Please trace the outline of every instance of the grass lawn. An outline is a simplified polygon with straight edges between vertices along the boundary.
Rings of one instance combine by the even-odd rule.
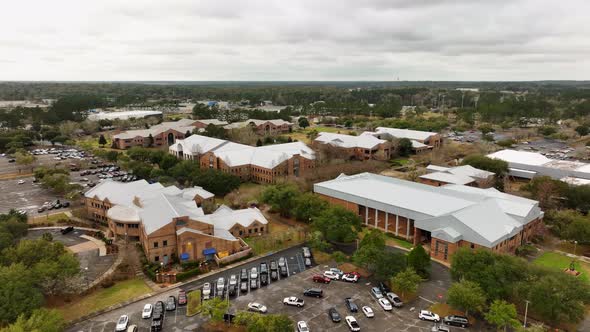
[[[572,258],[566,256],[558,253],[552,252],[545,252],[533,261],[533,263],[542,266],[555,270],[562,271],[566,268],[568,268],[572,260]],[[589,279],[590,269],[590,264],[584,263],[585,262],[576,261],[575,266],[576,270],[582,273],[577,277],[586,282],[590,284],[590,277]]]
[[[68,220],[69,218],[65,213],[61,212],[62,213],[56,213],[47,215],[43,215],[33,218],[31,218],[28,222],[28,223],[33,225],[38,224],[55,224],[58,220],[62,220],[63,219]]]
[[[311,143],[311,140],[306,136],[310,131],[315,130],[318,132],[326,132],[348,134],[351,130],[343,128],[339,128],[322,126],[315,126],[313,127],[308,127],[305,129],[300,129],[296,131],[282,135],[280,136],[289,137],[295,140],[303,142],[307,144]]]
[[[63,316],[66,321],[70,321],[99,310],[106,308],[115,304],[129,300],[148,293],[152,291],[141,278],[135,278],[120,282],[108,288],[101,288],[91,293],[84,297],[62,306],[56,308]]]
[[[400,239],[394,237],[393,234],[389,233],[385,233],[386,237],[386,245],[389,246],[397,246],[408,249],[412,249],[414,247],[413,243]],[[360,238],[361,240],[368,231],[374,228],[370,228],[368,227],[363,229],[363,230],[359,235],[359,240]]]
[[[201,293],[200,289],[195,291],[189,292],[187,295],[188,300],[187,305],[187,310],[186,315],[189,316],[193,316],[199,313],[201,309]]]
[[[305,235],[302,231],[281,223],[275,222],[269,222],[269,234],[258,236],[245,238],[244,240],[253,250],[256,255],[258,255],[280,250],[289,246],[304,242],[305,240]]]

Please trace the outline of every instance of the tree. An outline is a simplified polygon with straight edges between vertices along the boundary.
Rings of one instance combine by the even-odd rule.
[[[32,164],[36,161],[36,157],[33,155],[25,151],[17,151],[14,155],[16,160],[16,164],[24,166],[28,166]],[[19,171],[20,173],[20,169],[19,167]]]
[[[514,305],[507,302],[503,300],[496,300],[492,302],[489,311],[485,314],[485,318],[487,322],[505,331],[507,330],[507,327],[515,327],[519,324],[517,318],[516,320],[517,315],[516,308]]]
[[[226,131],[223,127],[214,125],[215,124],[208,124],[205,129],[201,134],[205,136],[217,138],[221,139],[225,139],[227,138]],[[199,134],[198,132],[195,134]]]
[[[478,129],[481,131],[482,135],[486,135],[495,131],[495,130],[491,125],[487,124],[480,125]]]
[[[538,128],[538,131],[541,135],[545,136],[549,136],[553,134],[557,133],[557,129],[555,127],[551,126],[543,126]]]
[[[30,315],[33,310],[39,308],[43,303],[43,297],[42,293],[35,283],[35,279],[33,273],[23,264],[14,264],[6,266],[0,266],[0,293],[3,299],[0,303],[0,325],[8,324],[14,321],[21,314],[26,316]]]
[[[570,186],[565,195],[566,199],[566,203],[567,207],[578,210],[585,214],[590,211],[590,185],[581,185],[577,186]]]
[[[247,332],[275,332],[290,331],[294,330],[294,325],[292,320],[287,315],[281,314],[269,314],[263,315],[256,313],[241,311],[236,314],[233,322],[238,325],[246,326]]]
[[[431,262],[430,256],[420,244],[411,250],[407,256],[407,260],[408,266],[413,268],[420,276],[424,278],[428,278],[430,274]]]
[[[494,187],[499,190],[504,190],[504,178],[508,172],[508,162],[498,159],[493,159],[485,156],[479,155],[471,155],[464,158],[462,164],[465,165],[470,165],[473,167],[495,173],[495,183]]]
[[[354,253],[353,260],[356,264],[367,269],[371,271],[375,271],[376,264],[382,257],[385,250],[385,237],[384,233],[378,230],[372,229],[366,234],[360,242],[358,250]]]
[[[178,159],[174,156],[169,154],[165,154],[159,164],[160,168],[164,170],[167,170],[171,168],[178,163]]]
[[[317,217],[312,220],[312,228],[321,232],[324,238],[329,241],[338,242],[351,242],[355,240],[361,229],[362,222],[359,216],[355,213],[340,206],[332,206],[325,210]]]
[[[223,316],[227,311],[229,307],[229,303],[226,301],[218,297],[215,297],[211,299],[203,302],[201,306],[201,313],[206,316],[207,316],[214,322],[218,322],[223,321]]]
[[[548,176],[538,176],[540,177],[535,177],[523,188],[531,193],[534,199],[539,201],[539,205],[543,208],[554,208],[557,204],[556,200],[564,195],[568,190],[568,185],[564,182],[557,180],[553,179]]]
[[[310,130],[306,135],[307,138],[311,141],[315,140],[319,134],[317,130],[313,129],[314,130]]]
[[[151,133],[150,133],[147,138],[147,146],[149,147],[153,147],[154,141],[154,139]]]
[[[310,126],[308,119],[305,117],[300,117],[298,120],[298,124],[301,128],[305,129],[305,128]]]
[[[263,143],[261,139],[259,138],[256,142],[256,146],[258,146],[258,147],[263,145]]]
[[[60,332],[64,330],[66,326],[65,320],[58,311],[41,308],[33,311],[28,319],[26,314],[21,314],[14,323],[0,330],[0,332]]]
[[[476,312],[481,312],[486,304],[486,295],[478,284],[474,282],[466,280],[461,280],[460,282],[452,284],[447,293],[447,302],[456,308],[464,311],[465,315],[469,315],[469,311]]]
[[[576,126],[575,131],[581,136],[586,136],[590,132],[590,128],[588,126],[584,125],[581,125],[577,127]]]
[[[408,267],[407,269],[396,274],[390,281],[391,285],[395,291],[399,292],[401,297],[403,298],[407,295],[416,292],[420,283],[422,279],[412,268]]]
[[[408,156],[412,153],[413,149],[412,142],[407,138],[400,138],[397,143],[398,155],[403,157],[407,157]]]
[[[406,255],[401,253],[391,252],[384,252],[379,260],[377,260],[375,270],[375,278],[379,280],[390,280],[392,276],[393,276],[407,268],[407,260]]]
[[[262,194],[262,201],[270,205],[272,210],[277,211],[283,216],[287,217],[291,215],[292,211],[296,204],[296,199],[300,196],[300,192],[295,186],[288,184],[278,184],[280,185],[269,186]]]
[[[590,244],[590,219],[581,217],[583,218],[578,218],[568,225],[565,231],[564,237],[570,240],[574,240],[581,244]]]
[[[298,220],[306,222],[311,222],[312,219],[318,216],[328,207],[328,203],[324,200],[320,198],[312,193],[304,193],[295,199],[295,206],[293,209],[293,216]]]
[[[98,143],[101,147],[101,148],[105,148],[104,147],[107,143],[107,141],[103,134],[101,134],[99,138]]]

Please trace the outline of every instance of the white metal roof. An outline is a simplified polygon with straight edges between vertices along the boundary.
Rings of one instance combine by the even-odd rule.
[[[371,149],[375,147],[380,144],[387,142],[386,140],[379,139],[371,135],[366,135],[362,134],[358,136],[347,135],[343,134],[324,132],[320,132],[315,140],[316,141],[326,144],[330,144],[336,146],[344,148],[356,148]]]
[[[120,119],[124,120],[134,118],[142,118],[150,116],[162,116],[162,111],[137,110],[135,111],[131,111],[109,112],[102,112],[88,115],[88,119],[95,121],[106,119],[114,120],[115,119]]]
[[[404,129],[384,127],[377,127],[374,133],[380,134],[385,133],[397,138],[407,138],[412,140],[416,140],[423,141],[434,135],[438,134],[434,132],[420,131],[416,130]]]
[[[239,224],[245,227],[249,227],[253,223],[257,221],[264,225],[268,224],[268,220],[264,216],[258,208],[250,208],[238,210],[233,210],[223,204],[218,210],[211,214],[198,217],[196,220],[210,224],[219,229],[230,230],[235,224]]]
[[[539,153],[523,151],[514,150],[510,149],[505,149],[486,155],[490,158],[503,160],[510,163],[510,162],[528,165],[538,165],[536,166],[544,165],[552,160],[548,158]]]
[[[420,178],[425,179],[437,181],[446,183],[459,184],[464,185],[476,181],[471,177],[458,174],[454,174],[446,172],[436,172],[432,173],[425,174],[420,176]]]

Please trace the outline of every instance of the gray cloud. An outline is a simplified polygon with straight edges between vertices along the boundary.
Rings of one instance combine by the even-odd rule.
[[[397,78],[411,80],[480,80],[589,79],[590,27],[584,14],[590,9],[590,3],[580,0],[556,2],[551,0],[350,0],[252,1],[130,0],[126,1],[108,0],[97,2],[66,0],[43,1],[24,0],[4,6],[10,8],[0,12],[0,79],[5,80],[391,80]]]

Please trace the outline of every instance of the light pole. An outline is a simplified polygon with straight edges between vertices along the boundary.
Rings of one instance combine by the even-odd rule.
[[[527,321],[528,307],[529,301],[527,300],[525,300],[526,304],[525,308],[524,323],[523,327],[526,328]]]
[[[578,241],[574,241],[574,256],[576,256],[576,252],[577,246]]]
[[[86,285],[87,290],[89,286],[87,272],[88,274],[88,267],[85,267],[84,270],[84,278]]]

